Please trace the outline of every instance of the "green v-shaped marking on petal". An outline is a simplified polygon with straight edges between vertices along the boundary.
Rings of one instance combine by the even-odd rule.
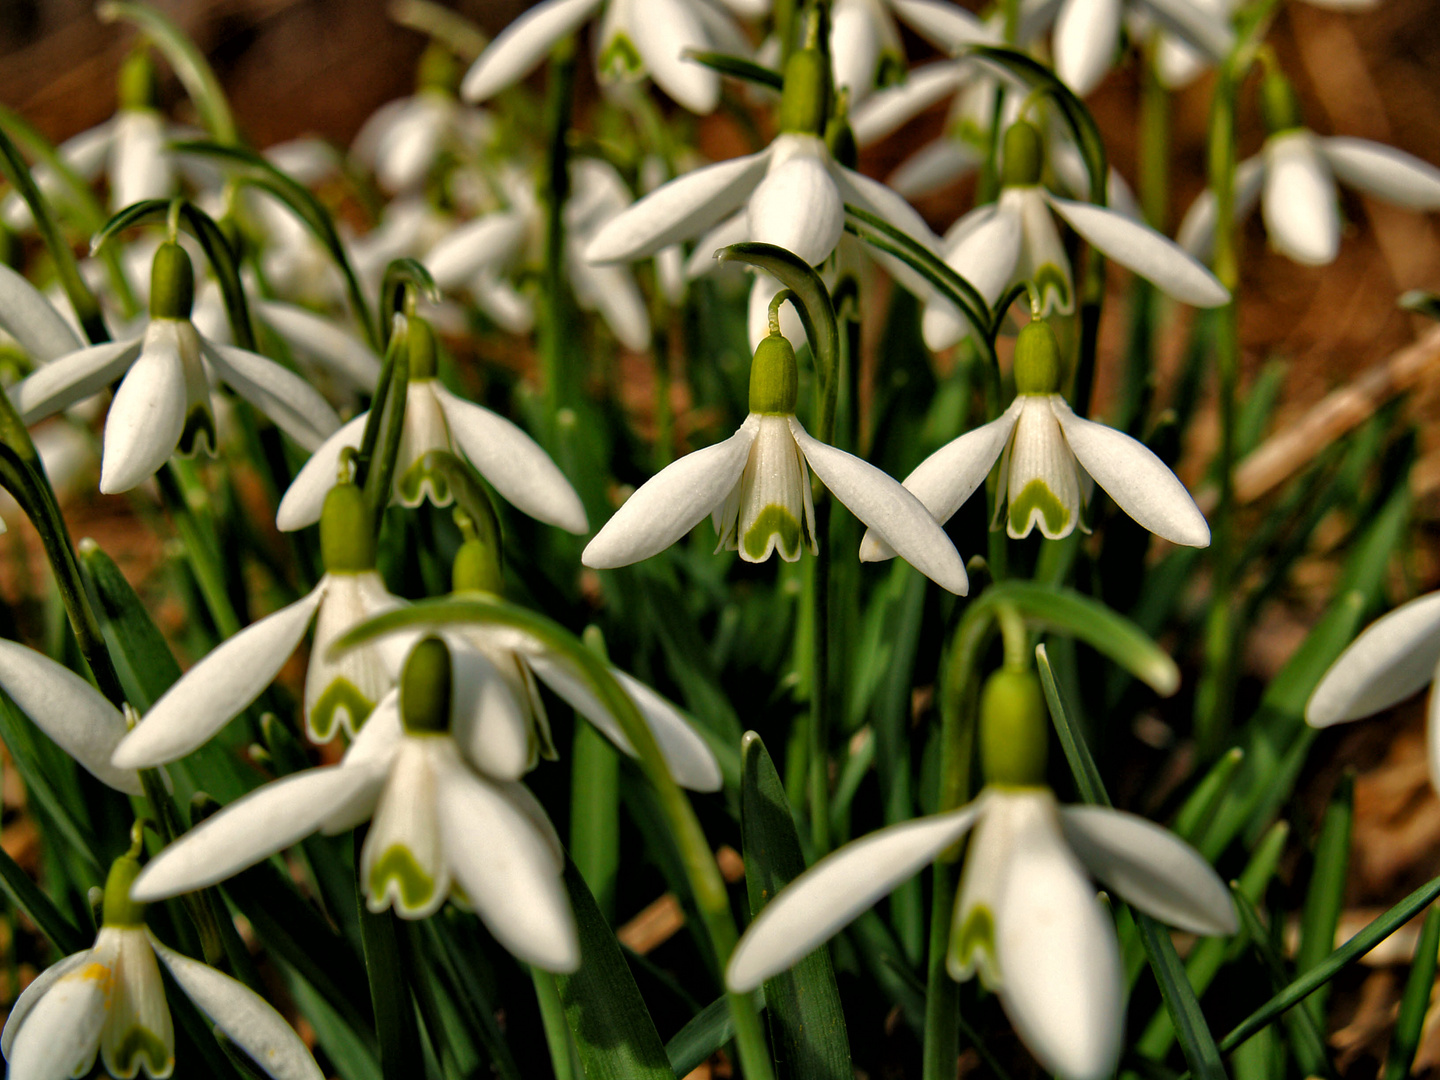
[[[307,725],[311,740],[320,743],[329,741],[334,735],[337,723],[353,736],[358,733],[374,707],[374,702],[359,690],[352,681],[343,676],[336,676],[328,685],[317,700],[307,719]]]
[[[1070,527],[1070,513],[1041,478],[1036,478],[1029,481],[1018,496],[1011,496],[1009,507],[1009,522],[1012,533],[1028,533],[1033,510],[1039,510],[1044,519],[1046,534],[1057,535],[1067,531]]]
[[[778,536],[778,547],[783,558],[789,561],[798,560],[802,539],[800,522],[785,507],[771,503],[762,510],[744,536],[744,549],[754,559],[759,559],[765,554],[771,535]]]
[[[409,849],[402,844],[397,843],[390,846],[375,863],[369,876],[368,891],[371,897],[383,896],[390,880],[395,880],[399,885],[402,907],[414,910],[426,906],[433,897],[435,889],[435,880],[422,869]]]

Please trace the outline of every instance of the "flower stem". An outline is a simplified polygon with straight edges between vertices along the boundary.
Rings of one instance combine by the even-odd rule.
[[[540,354],[547,417],[553,424],[557,409],[574,398],[573,373],[569,362],[571,314],[564,273],[565,253],[564,206],[569,194],[568,157],[568,133],[571,121],[575,74],[576,39],[571,35],[561,40],[551,53],[546,106],[546,127],[550,136],[546,175],[542,188],[542,200],[545,211],[545,243],[542,275],[542,299],[545,317],[540,321]]]

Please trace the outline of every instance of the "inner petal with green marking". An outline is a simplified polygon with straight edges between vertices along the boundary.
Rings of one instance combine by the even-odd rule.
[[[739,490],[737,531],[727,537],[729,547],[737,549],[745,561],[764,562],[776,549],[786,561],[796,561],[805,546],[815,551],[813,506],[810,495],[808,470],[789,427],[787,416],[768,415],[760,418],[759,430],[742,475]]]
[[[374,701],[361,692],[349,679],[339,674],[325,686],[307,716],[307,733],[313,741],[323,743],[334,737],[338,724],[353,734],[358,732],[373,709]]]
[[[367,878],[367,890],[372,898],[390,895],[400,909],[420,909],[428,906],[434,898],[436,886],[435,878],[425,871],[409,848],[397,842],[387,848],[374,863]]]
[[[952,928],[949,946],[950,967],[977,971],[985,984],[993,989],[996,984],[995,974],[998,970],[995,922],[994,914],[988,904],[978,903],[970,906],[956,926]]]
[[[423,466],[422,461],[425,454],[433,450],[453,451],[448,424],[434,389],[435,380],[431,378],[411,379],[407,389],[404,418],[396,461],[395,496],[404,506],[417,506],[427,496],[435,506],[447,506],[454,499],[444,478]]]
[[[458,754],[449,735],[405,736],[394,759],[362,852],[362,872],[369,909],[378,912],[393,906],[397,914],[407,918],[422,918],[434,913],[444,903],[450,887],[437,814],[437,771],[432,756]]]
[[[1079,488],[1075,461],[1049,403],[1051,395],[1024,395],[1025,402],[1013,432],[1006,487],[1008,495],[1007,532],[1013,538],[1024,538],[1037,526],[1047,539],[1060,539],[1070,534],[1078,520],[1080,504]]]

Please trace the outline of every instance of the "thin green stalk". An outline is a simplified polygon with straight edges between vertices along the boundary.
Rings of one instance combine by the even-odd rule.
[[[577,1080],[569,1028],[555,975],[532,966],[530,972],[535,989],[546,1040],[556,1080]]]
[[[208,494],[182,464],[172,459],[156,475],[165,501],[174,519],[190,565],[212,621],[223,639],[241,632],[242,624],[229,593],[219,553],[200,518],[199,508],[203,500],[208,500]]]
[[[576,41],[571,34],[560,41],[551,53],[546,108],[546,129],[550,135],[547,168],[542,195],[545,212],[545,243],[542,276],[542,300],[546,317],[541,321],[540,354],[547,416],[552,423],[557,410],[572,399],[574,373],[568,359],[574,354],[570,344],[571,310],[565,276],[564,205],[569,195],[568,140],[574,92]]]

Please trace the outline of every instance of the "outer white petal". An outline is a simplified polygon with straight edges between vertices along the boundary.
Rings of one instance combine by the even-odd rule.
[[[218,377],[273,421],[303,448],[313,452],[341,427],[340,419],[322,396],[301,377],[269,359],[243,349],[216,343],[204,343],[204,355],[214,366]]]
[[[789,417],[790,428],[807,462],[828,489],[900,556],[945,589],[962,596],[968,591],[968,581],[962,557],[920,500],[879,469],[861,459],[811,438],[794,416]]]
[[[1062,398],[1053,394],[1049,400],[1053,411],[1078,462],[1124,512],[1153,533],[1178,545],[1207,547],[1211,539],[1207,522],[1185,487],[1168,467],[1140,442],[1112,428],[1076,416]]]
[[[648,558],[679,540],[724,501],[739,480],[759,427],[759,417],[752,413],[731,438],[682,457],[647,482],[627,500],[583,550],[582,563],[600,569],[623,566]]]
[[[123,374],[139,354],[140,340],[128,340],[81,348],[41,366],[9,391],[14,405],[25,424],[31,424],[99,392]]]
[[[1016,842],[1011,850],[1007,885],[995,911],[996,950],[1002,981],[1000,992],[1007,1014],[1023,1041],[1045,1069],[1067,1080],[1101,1080],[1113,1073],[1119,1057],[1123,1019],[1121,962],[1113,924],[1096,899],[1094,888],[1061,834],[1052,797],[1027,797],[1024,804],[1013,807]]]
[[[717,761],[704,740],[674,706],[649,687],[612,666],[610,671],[637,706],[654,736],[671,774],[679,784],[691,790],[717,791],[723,782]],[[588,683],[569,666],[550,654],[527,654],[526,660],[539,678],[558,695],[598,728],[608,739],[629,756],[636,756],[632,745],[618,722],[589,687]]]
[[[0,327],[13,337],[33,360],[44,363],[84,348],[81,339],[50,302],[29,281],[8,266],[0,264]]]
[[[305,597],[265,617],[219,645],[196,664],[161,697],[117,747],[111,760],[117,768],[152,768],[182,758],[207,741],[260,695],[300,644],[325,593],[328,581],[324,579]]]
[[[302,1040],[278,1012],[261,997],[238,981],[207,965],[171,950],[150,933],[149,939],[156,953],[184,992],[219,1029],[276,1080],[322,1080],[324,1075]]]
[[[38,652],[11,641],[0,639],[0,687],[56,744],[106,785],[128,794],[144,793],[137,774],[132,770],[117,769],[110,764],[116,746],[127,732],[123,715],[84,679]]]
[[[1440,169],[1411,155],[1382,144],[1356,138],[1332,137],[1317,140],[1321,152],[1336,177],[1344,183],[1410,209],[1429,210],[1440,208]]]
[[[1176,244],[1147,226],[1112,210],[1047,194],[1047,201],[1087,242],[1111,258],[1149,280],[1170,296],[1198,307],[1217,307],[1229,302],[1230,293],[1212,273]]]
[[[652,344],[650,320],[646,302],[629,268],[624,266],[590,264],[577,251],[573,251],[567,263],[577,300],[584,309],[598,311],[621,344],[634,351],[646,351]]]
[[[890,0],[890,5],[901,19],[923,37],[943,49],[954,50],[964,45],[974,43],[1001,44],[1000,36],[969,12],[955,4],[931,0]]]
[[[885,35],[880,23],[885,16],[878,4],[863,0],[838,0],[832,5],[830,52],[834,85],[836,89],[849,87],[851,101],[859,103],[874,87]]]
[[[1234,45],[1235,35],[1228,17],[1228,12],[1211,10],[1214,5],[1194,0],[1145,0],[1145,6],[1161,25],[1194,47],[1200,49],[1210,63],[1218,63],[1229,55]]]
[[[333,323],[300,306],[280,301],[262,299],[255,302],[258,313],[275,331],[291,345],[321,361],[332,369],[342,374],[357,388],[369,392],[375,388],[381,369],[381,362],[366,343]]]
[[[527,335],[534,328],[535,316],[533,300],[509,282],[487,271],[483,272],[470,282],[469,289],[478,307],[503,330],[516,335]]]
[[[770,155],[770,150],[706,166],[674,179],[641,199],[605,224],[586,247],[585,257],[592,262],[628,261],[651,255],[674,243],[697,236],[741,207],[764,175]]]
[[[82,1067],[94,1060],[107,1016],[107,1003],[113,982],[110,970],[91,959],[89,952],[82,954],[87,960],[49,987],[48,991],[28,1011],[25,1023],[14,1035],[6,1051],[8,1065],[7,1076],[16,1080],[60,1080],[85,1073]]]
[[[939,253],[940,240],[905,199],[885,185],[839,165],[832,164],[831,171],[844,198],[852,204],[879,216],[930,251]],[[904,261],[873,248],[870,253],[882,263],[893,278],[916,296],[925,297],[933,292],[927,280]]]
[[[1176,243],[1199,259],[1208,261],[1213,250],[1216,206],[1213,192],[1208,188],[1200,194],[1187,212],[1177,233]],[[1240,163],[1236,169],[1234,218],[1238,222],[1250,213],[1259,199],[1265,178],[1265,161],[1258,155]]]
[[[342,452],[347,448],[359,449],[369,412],[354,417],[328,438],[311,456],[296,476],[282,498],[277,514],[276,525],[282,531],[292,531],[318,523],[326,496],[337,481],[339,464]]]
[[[1192,847],[1166,829],[1137,815],[1098,806],[1071,806],[1060,809],[1064,837],[1091,873],[1130,903],[1167,924],[1193,933],[1212,936],[1234,934],[1239,926],[1229,891],[1207,861]]]
[[[26,986],[11,1008],[0,1036],[0,1051],[7,1060],[10,1056],[16,1036],[29,1013],[55,983],[66,974],[79,968],[91,957],[91,948],[67,956],[42,972]]]
[[[851,843],[824,858],[785,887],[765,906],[737,945],[726,969],[726,985],[733,992],[748,992],[773,975],[789,967],[822,944],[885,895],[926,866],[970,828],[983,804],[980,799],[958,810],[887,827]]]
[[[215,884],[316,832],[335,810],[365,792],[374,804],[386,775],[380,766],[343,765],[308,769],[265,784],[227,806],[162,850],[141,872],[131,890],[133,900],[151,902]]]
[[[528,223],[525,215],[508,211],[488,214],[462,225],[437,242],[423,260],[440,289],[450,290],[464,285],[480,271],[505,266],[513,259],[526,239]]]
[[[388,191],[401,191],[419,185],[435,160],[438,148],[455,105],[447,97],[421,91],[410,99],[403,116],[391,125],[381,141],[376,163],[377,178]]]
[[[1056,18],[1053,45],[1056,71],[1062,81],[1080,96],[1085,96],[1097,86],[1111,66],[1118,48],[1122,6],[1119,0],[1065,0]]]
[[[528,74],[548,53],[554,44],[579,26],[601,6],[602,0],[549,0],[535,6],[508,26],[485,50],[470,68],[461,84],[461,95],[469,104],[479,103]]]
[[[879,91],[865,99],[851,114],[850,122],[857,144],[863,147],[886,136],[931,106],[950,95],[974,74],[961,61],[939,61],[924,65],[910,72],[904,83]]]
[[[1322,678],[1306,705],[1306,721],[1313,726],[1322,727],[1375,714],[1405,699],[1430,683],[1440,657],[1440,593],[1434,593],[1409,601],[1372,623],[1349,645]]]
[[[901,163],[887,179],[887,186],[905,198],[915,198],[936,190],[969,174],[983,162],[984,156],[972,146],[960,140],[947,138],[934,141]]]
[[[117,114],[110,170],[111,206],[117,210],[143,200],[168,197],[174,189],[174,177],[169,156],[164,145],[163,121],[159,114],[152,109],[124,109]]]
[[[437,806],[443,847],[453,875],[493,936],[517,958],[552,972],[571,972],[579,966],[580,950],[574,920],[548,837],[529,819],[534,807],[522,809],[501,790],[454,763],[437,777]]]
[[[1340,224],[1335,185],[1326,162],[1318,153],[1314,136],[1308,131],[1296,130],[1273,136],[1266,142],[1263,152],[1266,166],[1262,213],[1271,244],[1284,255],[1304,265],[1325,265],[1333,261],[1338,251]]]
[[[588,520],[578,495],[547,453],[526,433],[510,421],[489,410],[459,398],[436,381],[433,391],[444,413],[451,437],[485,479],[508,501],[531,517],[578,534],[588,531]]]
[[[633,20],[628,27],[635,46],[655,82],[674,100],[692,112],[703,115],[712,112],[719,102],[720,90],[719,73],[685,57],[686,50],[704,50],[711,47],[710,37],[695,5],[684,0],[648,0],[643,14]]]
[[[785,248],[812,265],[822,262],[834,249],[844,228],[843,204],[836,183],[826,166],[828,153],[817,138],[783,134],[777,138],[771,167],[748,201],[747,217],[751,239]]]
[[[518,780],[534,763],[529,714],[490,659],[475,650],[463,647],[453,648],[452,730],[467,759],[489,776],[503,780]]]
[[[989,305],[993,305],[1013,278],[1019,261],[1023,236],[1021,218],[1010,203],[978,207],[964,216],[948,231],[944,240],[946,263],[975,287]],[[948,300],[932,292],[922,320],[922,333],[927,346],[935,352],[947,348],[975,331],[968,318]]]
[[[944,524],[984,482],[1008,441],[1025,402],[1022,396],[1018,396],[1000,417],[955,439],[925,459],[905,480],[903,486],[917,497],[938,523]],[[860,548],[861,561],[875,561],[894,557],[895,551],[872,530],[866,533]]]

